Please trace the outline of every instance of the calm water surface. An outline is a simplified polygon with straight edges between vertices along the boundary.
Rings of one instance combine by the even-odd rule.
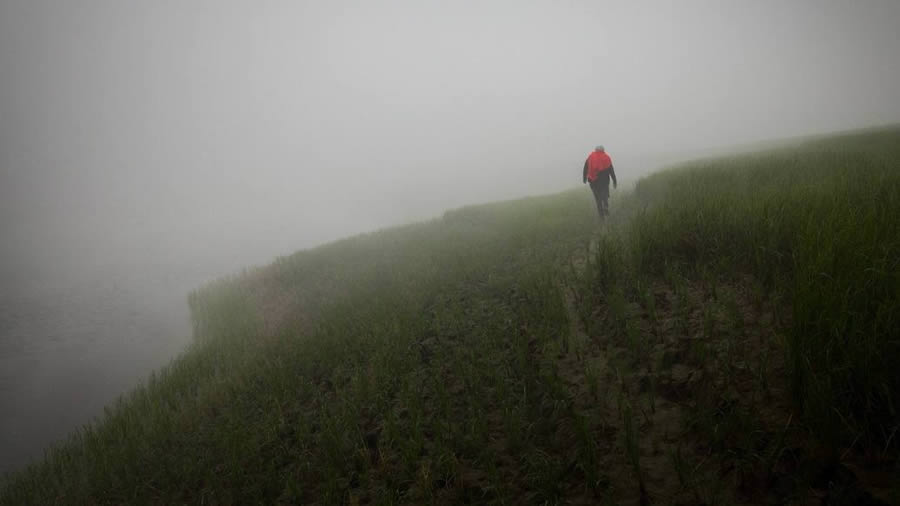
[[[20,468],[40,456],[49,445],[102,413],[104,406],[142,381],[151,372],[178,355],[190,341],[190,327],[186,300],[188,292],[217,274],[207,270],[168,265],[145,265],[140,268],[67,269],[55,273],[41,270],[0,272],[0,474]]]

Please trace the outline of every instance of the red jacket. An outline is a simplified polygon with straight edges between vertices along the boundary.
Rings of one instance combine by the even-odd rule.
[[[614,171],[612,172],[612,164],[611,159],[605,151],[593,151],[588,157],[584,164],[583,178],[591,182],[595,181],[603,172],[610,171],[611,173],[607,175],[607,177],[612,176],[615,183]]]

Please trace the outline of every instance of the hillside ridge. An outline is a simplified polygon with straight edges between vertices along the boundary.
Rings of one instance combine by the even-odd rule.
[[[196,340],[186,352],[106,411],[105,417],[51,450],[45,460],[0,482],[0,504],[244,503],[311,504],[433,503],[596,504],[900,504],[896,409],[900,387],[892,366],[900,356],[895,334],[900,317],[900,129],[883,129],[808,141],[763,152],[698,161],[643,178],[632,192],[614,195],[610,220],[600,221],[586,190],[462,208],[435,220],[377,231],[278,258],[270,265],[208,284],[189,296]]]

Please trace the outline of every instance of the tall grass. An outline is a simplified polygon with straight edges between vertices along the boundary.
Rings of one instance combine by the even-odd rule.
[[[535,455],[560,455],[547,414],[561,394],[536,351],[568,332],[568,321],[554,272],[577,241],[584,240],[592,222],[587,200],[566,194],[456,210],[437,220],[363,235],[276,260],[272,265],[208,285],[189,296],[196,340],[189,350],[116,404],[99,420],[50,450],[43,461],[7,478],[0,489],[0,504],[209,503],[220,504],[382,501],[476,500],[519,492],[507,490],[513,466],[498,470],[491,452],[508,448],[537,492],[551,498],[563,466],[556,458],[534,460]],[[269,328],[264,323],[276,316],[288,324]],[[497,436],[514,429],[515,440]]]
[[[769,290],[782,296],[792,315],[787,350],[795,399],[822,440],[836,448],[854,442],[896,453],[900,439],[893,437],[900,423],[900,375],[895,374],[900,352],[900,131],[886,130],[815,141],[770,152],[699,162],[649,177],[637,183],[632,204],[635,212],[627,231],[631,257],[639,271],[661,273],[673,262],[699,270],[708,268],[753,274]]]

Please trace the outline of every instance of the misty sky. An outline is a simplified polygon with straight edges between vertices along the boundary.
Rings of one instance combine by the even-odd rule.
[[[596,143],[606,144],[621,178],[643,173],[667,155],[781,137],[900,121],[900,1],[642,1],[239,1],[0,0],[0,250],[7,266],[28,261],[41,265],[123,263],[150,255],[163,264],[191,259],[219,259],[229,269],[352,233],[437,215],[447,207],[558,190],[579,184],[582,160]]]

